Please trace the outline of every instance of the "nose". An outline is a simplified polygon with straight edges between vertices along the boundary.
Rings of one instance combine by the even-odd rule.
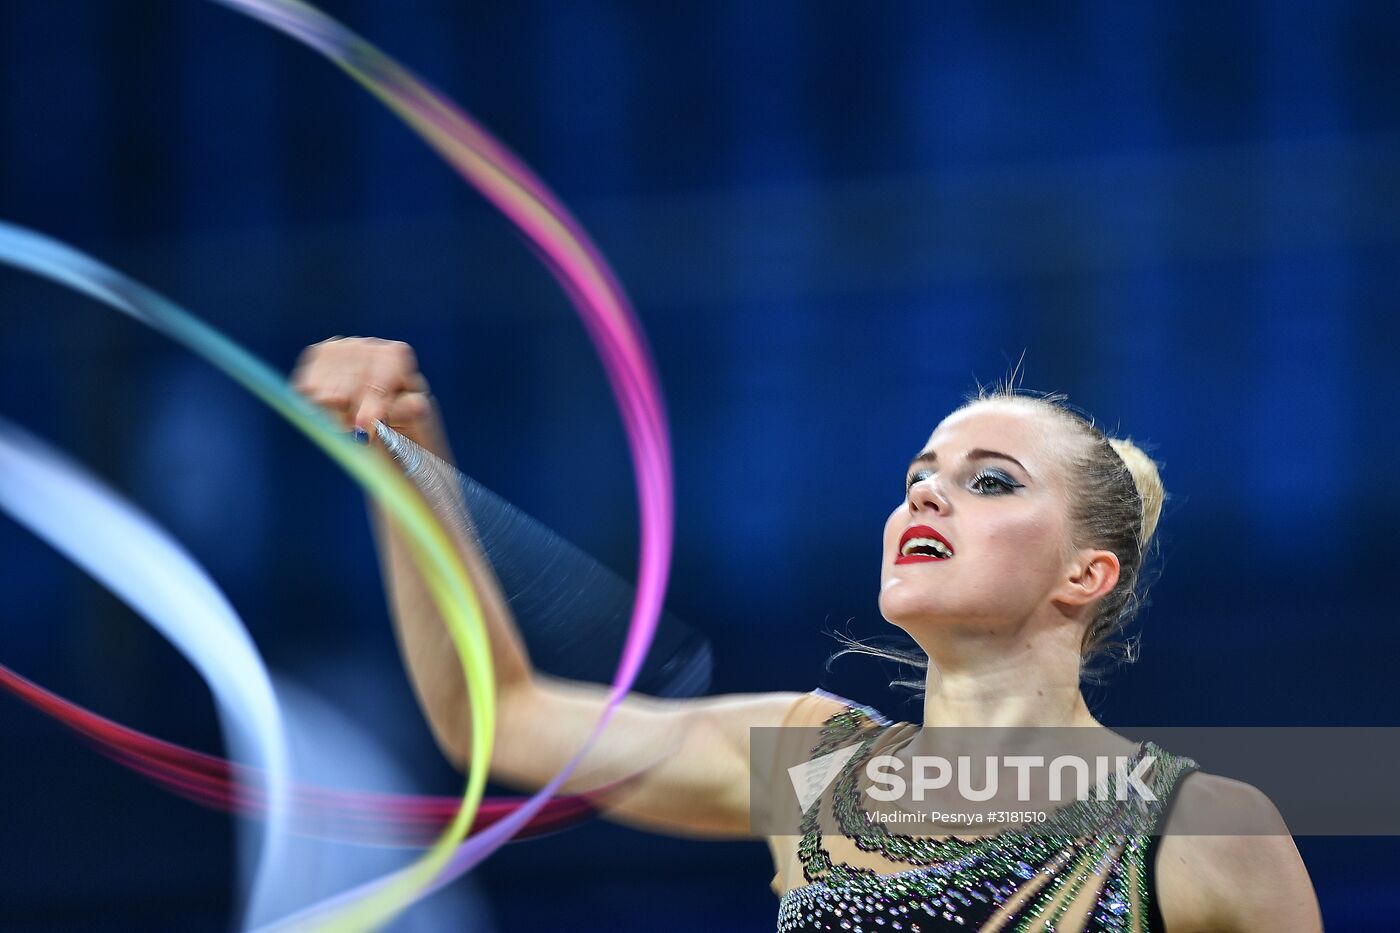
[[[910,488],[908,496],[909,509],[913,514],[928,513],[939,515],[947,514],[949,503],[938,486],[935,478],[929,478],[916,483]]]

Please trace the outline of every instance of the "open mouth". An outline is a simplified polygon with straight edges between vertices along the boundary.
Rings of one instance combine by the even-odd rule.
[[[908,528],[901,537],[899,555],[894,562],[898,564],[948,560],[952,558],[955,552],[950,542],[934,529],[925,525],[915,525]]]

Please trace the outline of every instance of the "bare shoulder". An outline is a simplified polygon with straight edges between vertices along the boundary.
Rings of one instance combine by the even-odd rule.
[[[1182,780],[1168,818],[1157,855],[1156,876],[1162,914],[1170,933],[1215,930],[1249,933],[1268,931],[1319,933],[1322,928],[1318,905],[1307,871],[1279,811],[1267,795],[1251,784],[1204,772],[1193,772]]]
[[[782,725],[794,727],[814,727],[821,726],[834,715],[844,710],[850,705],[848,701],[821,690],[815,690],[793,695],[793,700]]]
[[[799,746],[809,746],[810,730],[823,726],[831,717],[847,708],[847,702],[820,689],[804,693],[782,693],[770,694],[765,718],[748,720],[747,726],[777,726],[788,730],[771,742],[770,754],[752,763],[760,780],[770,780],[773,776],[773,769],[779,759],[804,760],[791,757],[799,753]]]

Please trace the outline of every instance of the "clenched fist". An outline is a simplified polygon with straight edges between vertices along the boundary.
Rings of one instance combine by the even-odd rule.
[[[346,428],[362,430],[372,442],[375,437],[375,422],[381,422],[441,456],[447,456],[445,437],[426,379],[421,375],[413,349],[406,343],[369,337],[335,337],[307,347],[299,358],[291,379],[294,388],[338,418]]]

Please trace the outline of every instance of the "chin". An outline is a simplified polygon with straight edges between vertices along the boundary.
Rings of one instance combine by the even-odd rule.
[[[935,600],[930,600],[927,593],[920,593],[905,580],[893,585],[886,583],[879,596],[879,607],[882,615],[889,623],[908,630],[908,626],[912,625],[916,627],[934,622],[940,614],[940,608]]]

